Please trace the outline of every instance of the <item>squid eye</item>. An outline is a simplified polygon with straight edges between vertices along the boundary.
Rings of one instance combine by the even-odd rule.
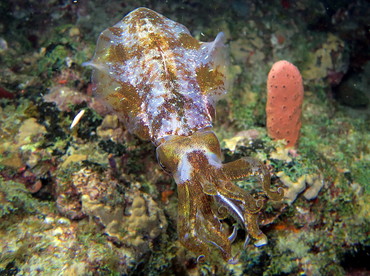
[[[158,152],[156,152],[156,155],[157,161],[160,166],[166,173],[170,174],[170,171],[165,167],[167,166],[164,166],[160,160]]]
[[[158,162],[161,167],[166,173],[171,174],[171,173],[160,161],[159,159]]]
[[[166,168],[160,161],[159,159],[158,162],[161,168],[166,171]]]

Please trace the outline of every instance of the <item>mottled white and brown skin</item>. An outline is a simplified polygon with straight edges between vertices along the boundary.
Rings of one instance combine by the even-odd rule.
[[[232,181],[254,175],[258,176],[267,195],[271,198],[277,200],[283,196],[279,193],[270,191],[270,175],[260,162],[250,158],[245,158],[226,164],[222,164],[220,144],[216,136],[211,130],[215,110],[214,106],[217,99],[226,92],[224,35],[219,33],[214,42],[202,43],[192,37],[186,27],[146,8],[139,8],[130,13],[115,25],[102,32],[98,40],[96,52],[92,61],[86,64],[94,67],[93,76],[93,90],[124,123],[128,130],[143,139],[150,140],[157,146],[157,158],[162,168],[173,176],[178,186],[179,204],[178,232],[181,243],[190,250],[203,257],[210,254],[210,247],[214,246],[219,249],[224,259],[232,262],[231,244],[236,232],[226,233],[221,221],[228,214],[234,217],[256,241],[255,246],[266,244],[266,236],[258,229],[257,214],[263,206],[257,199],[232,183]]]
[[[109,105],[125,123],[128,130],[144,139],[149,139],[155,142],[162,138],[172,135],[187,136],[200,129],[212,126],[215,99],[226,92],[225,86],[223,48],[224,35],[220,33],[214,42],[208,43],[199,42],[191,36],[186,27],[146,8],[139,8],[130,13],[121,21],[101,33],[94,58],[89,64],[97,69],[93,75],[93,80],[95,93],[106,100]]]

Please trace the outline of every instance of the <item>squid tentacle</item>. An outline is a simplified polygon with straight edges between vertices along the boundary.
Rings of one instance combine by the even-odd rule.
[[[179,220],[178,225],[179,229],[180,241],[188,246],[192,246],[198,249],[193,251],[198,254],[198,261],[203,261],[202,256],[210,255],[209,244],[216,246],[221,251],[222,257],[226,260],[231,260],[231,243],[226,233],[222,231],[222,225],[214,211],[211,205],[212,197],[205,194],[194,198],[196,201],[191,204],[187,204],[187,209],[182,206],[179,210]],[[196,190],[201,189],[201,185],[196,181],[194,181],[188,185],[180,185],[179,190],[179,197],[181,199],[184,191],[186,195],[191,196],[191,194],[188,190],[189,185],[196,186]],[[204,208],[198,208],[201,204]],[[188,203],[192,202],[189,198]],[[210,204],[204,204],[208,202]]]
[[[208,244],[203,240],[202,236],[198,234],[196,230],[196,225],[200,223],[197,220],[197,200],[193,203],[191,199],[191,194],[189,190],[189,185],[182,184],[178,186],[178,192],[179,202],[181,199],[181,207],[179,204],[178,213],[178,233],[180,242],[185,245],[189,248],[192,248],[193,252],[200,256],[204,256],[209,255],[210,252]]]
[[[276,191],[272,191],[270,184],[271,183],[270,179],[270,175],[264,164],[260,161],[254,158],[250,157],[243,157],[243,158],[224,164],[222,168],[223,173],[227,176],[229,180],[239,180],[248,177],[253,176],[257,176],[262,184],[262,188],[269,198],[275,201],[281,200],[283,196],[283,190],[279,189]]]
[[[247,232],[257,241],[253,244],[258,247],[267,244],[267,238],[265,234],[259,229],[258,222],[258,218],[257,214],[251,214],[247,216],[246,217]]]
[[[219,181],[217,182],[222,183],[217,187],[218,189],[218,195],[228,199],[238,206],[242,206],[240,210],[250,213],[255,213],[259,212],[262,208],[264,206],[258,206],[258,199],[255,199],[253,196],[243,189],[235,185],[229,181]]]
[[[264,167],[262,163],[252,158],[245,158],[225,164],[221,164],[221,152],[219,142],[213,132],[208,130],[198,132],[189,137],[175,137],[166,141],[157,148],[157,154],[158,160],[175,179],[178,185],[179,210],[178,215],[178,227],[179,239],[182,244],[193,251],[198,257],[199,262],[211,253],[210,246],[218,249],[223,259],[231,263],[236,262],[236,256],[232,257],[231,245],[237,235],[237,229],[235,225],[232,231],[226,231],[221,220],[230,215],[236,220],[238,224],[246,230],[246,246],[251,236],[255,241],[255,246],[266,245],[267,239],[258,226],[258,214],[264,206],[265,197],[259,196],[254,196],[231,182],[249,176],[257,176],[266,194],[273,199],[279,199],[281,195],[277,192],[270,190],[270,178],[269,173]]]

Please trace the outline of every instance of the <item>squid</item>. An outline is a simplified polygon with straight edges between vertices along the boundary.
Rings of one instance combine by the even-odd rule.
[[[224,219],[230,216],[246,231],[247,241],[251,236],[256,247],[267,244],[267,239],[258,226],[258,215],[264,205],[264,196],[254,196],[233,183],[238,180],[254,177],[261,183],[264,193],[272,200],[281,200],[284,194],[280,189],[273,191],[270,186],[270,174],[262,162],[249,157],[223,164],[220,143],[212,128],[212,122],[215,116],[215,104],[227,91],[227,80],[226,75],[227,59],[224,33],[219,33],[213,42],[201,42],[194,38],[186,27],[146,8],[138,8],[131,12],[115,25],[106,29],[100,34],[93,59],[83,65],[93,67],[92,80],[94,93],[112,113],[116,114],[127,130],[144,140],[149,140],[157,147],[156,152],[158,161],[163,170],[173,176],[178,188],[178,238],[183,246],[197,255],[200,262],[210,255],[212,250],[217,249],[224,260],[231,263],[235,262],[235,258],[232,254],[231,246],[237,234],[237,226],[232,229],[225,227]]]

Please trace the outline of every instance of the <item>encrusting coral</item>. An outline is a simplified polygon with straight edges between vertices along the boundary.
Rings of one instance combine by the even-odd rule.
[[[150,250],[153,240],[166,231],[167,227],[167,221],[162,210],[158,205],[149,195],[133,191],[127,192],[123,195],[116,192],[121,184],[109,175],[103,176],[89,169],[84,168],[80,170],[72,175],[72,181],[65,182],[61,179],[58,183],[58,193],[57,206],[59,211],[71,219],[79,219],[87,216],[93,219],[103,227],[103,232],[109,236],[109,239],[120,245],[130,248],[133,254],[140,255]]]
[[[333,86],[338,85],[341,81],[343,77],[348,71],[348,63],[349,57],[345,50],[346,46],[343,40],[331,33],[329,33],[326,41],[322,45],[318,45],[318,50],[309,53],[309,61],[306,67],[302,72],[303,77],[307,81],[313,81],[317,82],[321,81],[325,79]]]
[[[110,139],[115,142],[123,142],[124,138],[124,132],[116,115],[108,115],[106,116],[105,116],[102,123],[97,129],[97,135],[103,139],[107,140]]]
[[[292,204],[300,193],[304,192],[303,195],[307,200],[311,200],[317,197],[320,191],[324,184],[322,177],[318,174],[314,174],[304,175],[297,179],[297,181],[292,181],[282,170],[276,174],[280,179],[282,183],[286,186],[284,194],[285,199],[288,204]]]

